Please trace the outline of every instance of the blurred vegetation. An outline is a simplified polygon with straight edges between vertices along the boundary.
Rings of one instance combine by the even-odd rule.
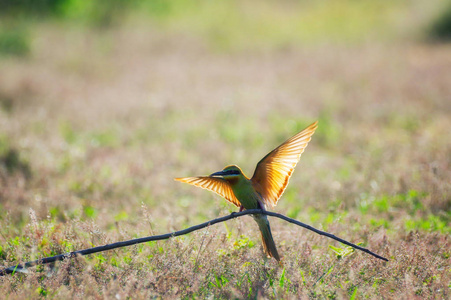
[[[157,0],[142,4],[144,10],[162,25],[171,30],[180,31],[190,31],[197,35],[205,37],[215,48],[228,50],[257,49],[262,46],[268,46],[276,48],[305,43],[320,42],[334,42],[338,41],[351,42],[366,40],[375,36],[386,36],[392,34],[394,22],[392,15],[405,5],[403,1],[354,1],[346,0],[324,1],[284,1],[280,2],[268,1],[200,1],[194,5],[189,1],[176,0],[172,1]]]
[[[61,4],[58,11],[61,17],[72,19],[87,23],[95,27],[109,27],[120,23],[122,19],[130,7],[134,5],[137,1],[117,0],[111,0],[107,1],[97,0],[92,1],[74,0],[61,0]]]
[[[12,55],[23,56],[27,55],[30,51],[30,42],[29,35],[28,31],[24,28],[0,28],[0,54],[7,55]]]
[[[75,19],[79,21],[87,22],[92,25],[103,27],[110,26],[119,20],[123,13],[125,13],[129,7],[137,1],[115,0],[106,1],[96,0],[91,1],[73,0],[23,0],[19,1],[9,0],[0,0],[0,5],[2,9],[0,13],[3,17],[12,18],[27,18],[32,17],[37,19],[45,17],[56,17],[64,19]]]
[[[0,257],[4,267],[24,261],[112,242],[177,230],[237,210],[217,195],[172,181],[172,177],[204,174],[236,162],[250,176],[257,161],[274,147],[318,118],[320,124],[276,210],[357,243],[391,259],[387,264],[374,263],[367,256],[307,231],[298,231],[284,222],[271,221],[276,243],[285,260],[283,269],[262,257],[261,241],[251,220],[245,218],[163,242],[135,246],[56,264],[54,268],[36,267],[27,274],[5,277],[0,286],[5,295],[25,299],[45,296],[55,298],[130,298],[225,298],[401,298],[450,298],[450,241],[451,226],[449,112],[449,70],[451,65],[449,46],[420,39],[426,35],[444,41],[449,34],[450,9],[437,1],[273,0],[164,1],[0,0],[0,183]]]
[[[178,0],[168,1],[160,0],[148,1],[130,0],[91,1],[75,0],[23,0],[19,1],[7,0],[0,0],[2,20],[0,22],[0,54],[23,56],[30,52],[30,35],[27,29],[31,20],[55,19],[83,24],[93,28],[107,28],[129,22],[130,13],[134,19],[145,19],[168,32],[188,34],[201,37],[207,41],[212,48],[221,51],[252,50],[268,48],[277,49],[314,43],[350,43],[363,42],[375,39],[392,39],[404,34],[401,24],[410,24],[407,34],[411,34],[422,30],[423,23],[415,21],[413,16],[408,16],[418,2],[396,1],[344,0],[322,1],[228,1],[224,0],[214,1],[188,1]],[[437,18],[426,17],[430,36],[441,39],[449,39],[451,27],[451,5],[447,5]]]
[[[28,162],[21,157],[19,150],[10,145],[9,140],[4,136],[0,136],[0,175],[5,171],[6,175],[11,175],[17,173],[23,175],[27,180],[32,176],[31,169]]]
[[[65,0],[0,0],[0,7],[2,7],[1,14],[6,15],[13,15],[15,16],[27,14],[34,15],[38,14],[41,15],[45,15],[49,14],[56,13],[61,4],[69,1]]]
[[[104,1],[98,0],[89,1],[75,0],[0,0],[0,55],[13,56],[25,56],[29,54],[31,50],[31,41],[30,28],[33,22],[40,21],[47,19],[70,20],[96,28],[107,28],[120,23],[120,21],[135,1],[117,0]]]
[[[432,39],[448,41],[451,41],[451,1],[448,0],[443,6],[436,18],[432,21],[430,26],[429,35]]]

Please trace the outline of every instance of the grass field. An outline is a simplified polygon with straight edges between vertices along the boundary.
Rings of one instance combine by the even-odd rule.
[[[288,2],[283,6],[234,7],[238,3],[219,1],[220,12],[229,12],[215,19],[208,13],[218,8],[204,1],[200,10],[164,7],[151,23],[142,16],[148,7],[121,25],[94,29],[76,22],[56,20],[36,22],[26,30],[30,41],[19,56],[1,56],[0,64],[0,266],[6,267],[30,260],[119,241],[182,229],[236,211],[235,207],[212,193],[173,181],[174,177],[211,174],[229,164],[239,164],[247,175],[252,175],[256,163],[270,150],[317,119],[320,123],[275,211],[359,244],[389,259],[386,263],[278,219],[270,219],[274,238],[285,265],[264,258],[256,223],[247,216],[178,238],[125,248],[29,269],[29,273],[0,277],[1,298],[26,298],[235,298],[442,299],[451,298],[451,132],[451,44],[423,41],[413,25],[422,5],[405,8],[403,2],[391,5],[373,5],[369,24],[359,13],[366,8],[336,0],[333,11],[323,4],[300,12]],[[346,13],[354,23],[338,28],[345,21],[337,11]],[[321,18],[329,20],[324,26],[314,25]],[[294,23],[300,34],[286,28]],[[302,29],[306,23],[315,30]]]

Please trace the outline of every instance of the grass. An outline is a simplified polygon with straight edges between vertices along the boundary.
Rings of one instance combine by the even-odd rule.
[[[6,29],[0,30],[0,55],[9,56],[26,56],[30,51],[30,45],[29,38],[26,32],[22,29],[10,29]],[[6,101],[2,101],[2,105],[4,109],[8,109],[8,105]]]
[[[371,28],[336,29],[340,43],[322,43],[334,34],[334,17],[323,31],[313,33],[309,43],[305,36],[314,17],[298,20],[299,13],[331,17],[342,9],[361,22],[359,3],[336,1],[328,12],[323,1],[304,11],[276,6],[273,18],[282,24],[277,28],[260,27],[267,22],[269,3],[256,7],[256,15],[249,14],[251,6],[245,2],[238,12],[231,8],[234,2],[219,2],[228,25],[221,28],[220,18],[207,15],[209,2],[203,2],[199,10],[162,12],[158,20],[143,24],[135,20],[118,27],[93,31],[60,21],[39,22],[29,31],[32,43],[26,60],[4,56],[0,60],[0,259],[2,267],[78,249],[180,229],[229,213],[235,209],[214,194],[172,181],[174,177],[208,174],[236,162],[250,176],[257,162],[274,147],[318,118],[320,126],[302,157],[288,187],[275,210],[363,246],[390,259],[386,264],[332,241],[271,218],[272,232],[285,266],[263,257],[259,234],[251,218],[243,218],[174,239],[115,250],[29,270],[28,274],[0,277],[0,286],[5,298],[152,298],[371,298],[449,298],[451,292],[450,237],[450,120],[448,100],[451,94],[449,45],[398,39],[385,43],[386,26],[373,34]],[[299,37],[287,31],[275,32],[289,23],[299,27]],[[241,25],[255,33],[255,40],[245,40]],[[354,41],[366,31],[376,38],[360,42]],[[392,7],[381,6],[373,12],[397,11],[399,3]],[[376,17],[388,21],[390,14]],[[204,24],[190,24],[196,20],[204,20]],[[269,35],[256,33],[264,28]],[[218,28],[225,34],[214,34]],[[252,46],[263,45],[259,51]]]
[[[215,51],[237,51],[246,50],[258,51],[261,47],[267,48],[269,43],[271,48],[279,49],[301,44],[336,42],[362,42],[376,34],[379,38],[383,36],[389,36],[395,23],[392,18],[392,14],[404,8],[405,3],[399,1],[395,3],[367,1],[355,1],[339,0],[337,1],[319,1],[315,2],[301,1],[288,1],[277,3],[266,1],[255,3],[255,1],[198,1],[195,6],[191,1],[155,1],[143,4],[143,12],[152,16],[157,23],[163,25],[167,30],[179,32],[192,32],[204,38]]]

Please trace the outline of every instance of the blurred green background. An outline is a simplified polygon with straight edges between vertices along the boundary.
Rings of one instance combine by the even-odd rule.
[[[125,26],[137,26],[145,24],[172,34],[176,33],[192,35],[202,38],[216,51],[232,51],[264,49],[274,49],[316,43],[334,43],[349,44],[367,42],[373,40],[392,42],[400,39],[407,40],[419,40],[446,41],[450,39],[451,25],[451,1],[407,1],[403,0],[389,1],[352,0],[310,1],[236,1],[230,0],[208,1],[157,0],[151,1],[129,0],[94,1],[72,0],[1,0],[0,5],[1,9],[0,36],[0,54],[5,55],[27,55],[32,51],[36,25],[50,22],[56,26],[81,26],[94,30]]]
[[[52,0],[0,0],[0,257],[5,267],[20,261],[183,228],[229,213],[236,208],[211,193],[171,180],[176,177],[210,174],[229,164],[238,164],[249,177],[258,161],[272,149],[317,119],[320,124],[275,210],[366,247],[391,259],[387,264],[376,264],[363,254],[341,249],[346,255],[337,255],[336,243],[271,218],[273,237],[286,263],[284,269],[262,258],[259,237],[251,220],[244,218],[162,243],[154,243],[107,252],[81,260],[81,268],[60,269],[54,277],[40,277],[45,268],[37,268],[37,275],[9,277],[0,282],[0,289],[13,298],[34,298],[48,295],[56,298],[137,296],[146,299],[154,297],[244,298],[261,296],[269,298],[450,298],[451,172],[451,43],[451,1],[433,0],[226,1]]]

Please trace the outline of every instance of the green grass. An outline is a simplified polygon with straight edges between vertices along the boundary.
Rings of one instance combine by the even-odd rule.
[[[214,49],[222,51],[250,49],[254,51],[261,47],[281,48],[288,47],[292,45],[331,42],[361,42],[373,37],[390,36],[396,23],[391,16],[404,8],[406,4],[401,1],[394,2],[385,2],[336,0],[338,1],[320,1],[314,2],[302,1],[292,2],[252,1],[201,1],[197,2],[187,1],[154,1],[144,4],[144,10],[160,24],[174,31],[193,32],[197,35],[204,37]]]
[[[30,53],[30,38],[28,33],[25,29],[11,28],[2,28],[0,25],[0,56],[11,56],[24,57]],[[7,102],[3,102],[3,108],[7,110],[9,109]]]

